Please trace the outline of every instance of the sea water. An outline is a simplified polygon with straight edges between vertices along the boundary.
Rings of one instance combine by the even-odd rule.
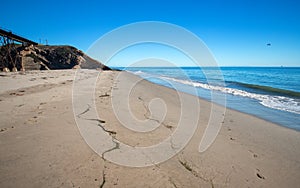
[[[203,68],[197,67],[128,67],[123,69],[138,75],[154,83],[173,88],[176,83],[176,89],[185,92],[193,94],[209,101],[212,101],[212,91],[217,92],[226,96],[226,103],[222,104],[229,108],[253,115],[271,122],[300,131],[300,67],[213,67],[205,67]],[[192,87],[198,91],[195,93],[190,92]],[[213,101],[217,103],[219,101]]]

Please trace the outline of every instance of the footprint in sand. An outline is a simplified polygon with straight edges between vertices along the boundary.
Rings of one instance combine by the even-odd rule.
[[[41,102],[38,106],[37,108],[39,109],[44,105],[48,103],[45,102]]]
[[[259,169],[255,169],[257,170],[256,175],[257,177],[261,179],[265,179],[265,177],[261,174]]]
[[[38,117],[36,116],[33,117],[27,120],[28,122],[33,123],[37,123],[38,119],[37,121]]]
[[[6,128],[2,128],[1,127],[0,132],[4,132],[8,129]]]
[[[44,112],[41,110],[43,105],[48,104],[45,102],[41,102],[37,107],[38,114],[42,114]]]
[[[3,132],[8,131],[9,128],[2,128],[1,127],[0,132]],[[11,129],[14,129],[16,127],[12,126],[11,125]]]
[[[21,93],[17,93],[13,92],[8,95],[20,96],[25,95]]]
[[[25,91],[26,90],[18,90],[17,92],[13,92],[8,95],[20,96],[23,96]]]
[[[248,151],[254,156],[252,157],[257,158],[259,156],[251,150]]]

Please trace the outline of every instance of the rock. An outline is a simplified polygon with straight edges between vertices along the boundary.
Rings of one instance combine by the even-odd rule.
[[[3,72],[10,72],[10,71],[6,66],[4,69],[3,67]]]
[[[18,72],[17,68],[15,67],[13,67],[12,72]]]
[[[71,69],[80,69],[81,68],[80,65],[76,65]]]

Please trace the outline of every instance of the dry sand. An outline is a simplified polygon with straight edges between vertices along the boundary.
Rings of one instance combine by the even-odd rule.
[[[203,153],[198,152],[199,143],[206,127],[211,113],[211,103],[187,94],[181,94],[187,100],[200,101],[200,110],[198,126],[188,145],[175,156],[165,162],[142,168],[121,166],[105,160],[91,149],[82,137],[76,125],[72,108],[72,86],[75,70],[28,72],[22,75],[18,73],[1,73],[0,80],[0,116],[1,120],[0,129],[0,187],[296,187],[300,185],[300,132],[284,128],[249,115],[227,109],[221,130],[213,144]],[[158,143],[175,131],[181,111],[180,100],[178,93],[171,89],[153,84],[144,80],[139,82],[131,90],[129,99],[132,112],[137,119],[143,120],[151,118],[148,107],[151,99],[159,98],[163,100],[168,110],[165,119],[160,127],[147,133],[137,133],[123,127],[115,115],[112,106],[112,98],[121,99],[126,93],[120,84],[125,82],[116,78],[120,72],[110,71],[101,72],[96,87],[95,102],[103,128],[108,131],[119,141],[134,146],[150,146]],[[122,73],[128,84],[136,82],[139,78],[130,74]],[[117,154],[118,147],[106,153],[106,156]],[[191,114],[195,113],[195,108],[184,108]],[[89,71],[83,79],[89,79]]]

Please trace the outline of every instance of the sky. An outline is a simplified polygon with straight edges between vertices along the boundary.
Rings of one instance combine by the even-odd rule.
[[[45,43],[46,39],[50,45],[72,45],[85,52],[99,38],[112,30],[127,24],[143,21],[159,21],[171,23],[185,28],[196,35],[205,43],[212,53],[220,66],[300,66],[300,1],[292,0],[275,0],[271,1],[261,0],[244,1],[240,0],[233,0],[223,1],[217,0],[197,1],[186,0],[182,1],[144,0],[101,0],[97,1],[59,0],[46,1],[36,0],[1,1],[0,22],[0,27],[35,41]]]

